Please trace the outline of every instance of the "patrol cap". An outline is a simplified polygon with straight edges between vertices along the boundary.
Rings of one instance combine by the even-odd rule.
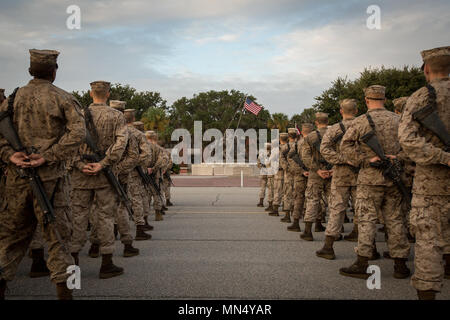
[[[146,131],[145,134],[145,135],[148,139],[152,139],[153,140],[157,139],[157,133],[155,131],[151,130],[150,131]]]
[[[264,144],[265,148],[271,147],[271,143],[266,143]]]
[[[340,101],[340,108],[346,113],[351,113],[355,111],[357,111],[357,101],[354,99],[344,99]]]
[[[293,133],[297,134],[297,129],[295,128],[288,128],[288,134],[293,134]]]
[[[60,53],[58,51],[52,50],[45,50],[31,49],[29,50],[30,56],[30,64],[37,64],[57,67],[57,58]]]
[[[126,103],[125,101],[115,100],[110,100],[110,107],[114,108],[115,109],[123,112],[125,109]]]
[[[421,54],[423,62],[422,69],[423,71],[425,63],[436,62],[440,62],[443,64],[449,64],[450,62],[450,46],[446,46],[444,47],[440,47],[422,51]]]
[[[401,98],[394,99],[393,102],[395,111],[402,113],[407,101],[409,97],[399,97]]]
[[[310,123],[303,123],[302,126],[302,131],[308,130],[310,131],[314,130],[314,125]]]
[[[328,114],[326,113],[321,112],[317,112],[315,115],[315,120],[319,122],[327,122],[328,120]]]
[[[287,140],[288,136],[288,133],[280,133],[279,136],[281,140]]]
[[[134,123],[133,121],[133,126],[137,129],[143,132],[144,130],[144,123],[140,121],[135,121]]]
[[[135,120],[135,109],[125,109],[124,112],[124,116],[127,123],[133,123]]]
[[[386,88],[384,86],[378,85],[373,85],[364,89],[365,97],[369,99],[376,100],[385,100],[385,92]]]
[[[90,82],[91,90],[99,92],[105,91],[108,92],[110,91],[110,86],[111,86],[110,82],[109,82],[101,80],[98,81]]]

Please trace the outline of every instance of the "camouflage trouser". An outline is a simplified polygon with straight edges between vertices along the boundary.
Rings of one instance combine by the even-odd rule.
[[[118,232],[120,235],[120,239],[123,244],[131,244],[133,240],[133,237],[131,233],[129,221],[129,214],[123,202],[120,202],[118,208],[114,217],[114,221],[117,226]],[[97,222],[97,217],[95,213],[96,212],[94,208],[91,208],[91,214],[89,220],[91,224],[91,230],[89,239],[92,244],[96,244],[100,245],[100,241],[98,237]],[[123,184],[123,186],[127,191],[127,185]]]
[[[273,181],[274,187],[273,185],[274,192],[274,196],[273,205],[279,206],[281,204],[283,196],[284,173],[284,171],[283,170],[279,170],[277,174],[274,176]]]
[[[304,176],[301,174],[295,174],[293,177],[293,183],[294,181],[292,194],[293,198],[293,218],[296,219],[300,219],[302,215],[305,201],[305,192],[307,187],[307,183],[308,179]]]
[[[349,205],[349,201],[351,197],[353,207],[355,207],[356,197],[356,186],[336,186],[332,181],[331,187],[331,191],[329,199],[329,218],[325,233],[326,236],[331,236],[335,237],[339,236],[341,228],[343,224],[346,211]],[[358,223],[357,216],[355,213],[353,223],[356,224]]]
[[[268,190],[267,189],[268,196],[268,201],[271,202],[273,201],[273,190],[274,192],[273,183],[273,176],[268,176],[264,175],[260,176],[260,187],[259,198],[264,200],[266,192],[266,187]]]
[[[73,212],[73,221],[74,221],[71,252],[79,252],[84,246],[87,240],[87,228],[90,212],[92,207],[92,220],[96,221],[95,225],[100,243],[100,254],[112,254],[114,250],[114,218],[119,205],[119,199],[113,188],[108,186],[103,188],[95,189],[74,189],[72,194]]]
[[[410,218],[411,202],[408,202],[408,200],[404,198],[403,197],[402,204],[402,216],[404,220],[404,223],[408,232],[410,232],[411,227],[410,226]],[[411,188],[409,188],[410,194],[411,192]]]
[[[145,223],[144,217],[149,214],[149,205],[148,192],[140,177],[139,176],[131,175],[128,184],[128,192],[130,199],[132,203],[133,211],[134,215],[133,218],[136,225],[144,225]]]
[[[293,187],[294,183],[293,176],[290,172],[285,171],[284,175],[283,196],[283,206],[285,211],[287,210],[291,210],[292,208],[293,203],[292,198]]]
[[[160,187],[161,193],[161,197],[158,195],[157,191],[150,187],[147,189],[147,193],[149,206],[149,210],[146,214],[146,217],[149,213],[150,209],[150,205],[153,198],[153,206],[155,211],[159,211],[162,209],[163,205],[162,199],[163,195],[162,183]],[[159,180],[160,175],[158,171],[155,175],[155,181],[157,185]]]
[[[51,280],[55,283],[65,282],[68,275],[66,272],[67,267],[73,264],[73,260],[69,252],[64,251],[63,247],[57,239],[54,231],[56,226],[66,249],[69,245],[72,226],[67,180],[61,179],[56,190],[53,203],[56,222],[43,228],[43,214],[37,203],[33,198],[33,194],[31,188],[28,184],[12,185],[7,185],[5,191],[5,201],[1,202],[0,213],[0,278],[10,281],[14,278],[20,262],[28,249],[37,225],[40,225],[42,234],[48,245],[48,253],[47,266],[51,273]],[[47,193],[52,195],[56,185],[56,180],[48,181],[43,183]]]
[[[411,230],[416,239],[415,248],[415,257],[414,261],[415,267],[415,271],[411,281],[412,286],[419,290],[432,290],[439,291],[441,290],[444,273],[443,264],[443,254],[450,254],[450,195],[434,196],[426,196],[413,194],[412,207],[410,215]]]
[[[165,178],[163,181],[163,187],[164,193],[163,191],[166,201],[170,200],[170,193],[171,185],[169,179]]]
[[[306,191],[306,207],[304,221],[307,222],[314,222],[317,220],[322,218],[324,207],[321,203],[323,195],[329,203],[329,198],[331,190],[331,179],[323,179],[318,176],[309,176]]]
[[[32,250],[39,249],[43,249],[45,244],[45,239],[44,241],[42,230],[42,226],[40,226],[38,225],[35,230],[32,240],[29,247],[31,251]]]
[[[358,185],[355,208],[358,219],[358,245],[356,251],[358,255],[366,257],[371,257],[376,234],[376,221],[379,214],[383,216],[386,226],[388,237],[387,243],[391,257],[396,258],[407,258],[409,254],[410,248],[402,215],[401,206],[402,196],[397,187],[393,186],[388,187],[382,186]]]

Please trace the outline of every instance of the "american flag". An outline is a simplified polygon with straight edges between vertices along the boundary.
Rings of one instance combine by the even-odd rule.
[[[297,134],[300,135],[301,135],[301,133],[300,129],[299,129],[297,124],[295,122],[295,127],[297,131]]]
[[[258,105],[250,99],[248,98],[246,98],[246,100],[244,104],[244,108],[252,113],[256,115],[261,111],[262,107]]]

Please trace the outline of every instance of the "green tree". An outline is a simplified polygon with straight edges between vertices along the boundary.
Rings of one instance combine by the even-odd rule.
[[[360,115],[368,110],[365,104],[363,89],[371,85],[378,84],[386,87],[386,108],[393,111],[393,105],[392,100],[399,97],[410,95],[418,89],[426,84],[426,81],[422,71],[417,67],[410,67],[406,66],[401,69],[384,67],[371,69],[366,68],[357,79],[351,81],[346,78],[339,78],[334,81],[329,89],[323,91],[321,95],[315,98],[317,102],[312,106],[315,110],[328,113],[329,115],[331,124],[340,121],[341,117],[339,113],[339,101],[346,98],[352,98],[357,100]]]
[[[171,130],[169,133],[169,128],[170,120],[168,116],[163,108],[148,108],[144,114],[142,115],[141,120],[144,124],[145,130],[153,130],[159,133],[159,138],[163,140],[166,144],[170,139]]]
[[[314,124],[315,114],[317,111],[313,108],[307,108],[303,110],[301,114],[296,114],[291,117],[290,124],[291,127],[295,127],[295,123],[301,130],[301,124],[306,123],[310,123]]]
[[[287,115],[283,113],[274,113],[268,121],[266,126],[270,129],[279,129],[281,133],[282,132],[286,132],[289,125],[289,119]]]

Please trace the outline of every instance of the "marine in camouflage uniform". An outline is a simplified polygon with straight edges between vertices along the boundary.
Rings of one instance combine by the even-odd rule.
[[[166,171],[163,174],[163,196],[164,194],[165,202],[166,206],[173,206],[173,203],[170,201],[171,197],[171,183],[168,177],[170,177],[171,171],[173,164],[172,157],[170,151],[164,149],[166,153],[166,155],[168,159],[168,163]]]
[[[358,110],[356,100],[352,99],[345,99],[340,102],[340,112],[343,118],[341,122],[335,124],[328,129],[323,137],[320,149],[321,154],[326,161],[333,165],[333,174],[331,184],[331,192],[329,200],[329,220],[325,232],[325,242],[323,248],[315,253],[317,256],[327,259],[335,259],[333,247],[334,241],[341,238],[341,231],[343,227],[345,213],[348,208],[350,197],[354,205],[356,197],[356,187],[357,183],[358,169],[348,164],[344,159],[340,151],[340,143],[343,136],[351,124]],[[357,239],[357,214],[354,217],[354,227],[350,237]]]
[[[325,230],[321,223],[322,217],[322,212],[321,199],[323,195],[328,201],[331,189],[331,181],[332,171],[320,153],[320,145],[324,135],[327,131],[328,119],[328,114],[319,112],[315,116],[315,124],[318,129],[307,136],[302,146],[302,158],[305,164],[309,169],[308,182],[306,192],[306,207],[304,220],[305,222],[305,231],[299,236],[302,240],[313,241],[312,229],[312,225],[315,221],[315,232],[320,232]]]
[[[290,149],[288,155],[287,155],[290,173],[293,175],[293,187],[292,191],[293,205],[292,210],[293,224],[287,227],[288,231],[300,232],[301,230],[299,222],[303,212],[305,199],[305,193],[308,179],[307,176],[308,172],[293,160],[296,155],[302,160],[301,152],[305,137],[299,136],[296,128],[289,128],[288,133],[291,141],[290,144]],[[302,133],[306,136],[310,133],[312,128],[304,124],[302,126]]]
[[[436,293],[441,291],[443,277],[450,278],[450,155],[448,141],[447,145],[415,118],[414,113],[429,105],[439,118],[448,137],[450,130],[450,81],[448,77],[450,70],[450,46],[423,51],[421,54],[424,62],[424,71],[429,87],[423,87],[414,93],[408,100],[399,125],[399,135],[400,143],[404,151],[416,164],[415,174],[412,192],[413,192],[412,205],[410,216],[412,232],[416,239],[415,250],[415,271],[411,281],[413,287],[417,290],[419,299],[434,299]],[[433,90],[435,94],[435,101],[433,97]],[[432,121],[435,126],[436,121]]]
[[[273,175],[266,172],[269,168],[267,167],[270,165],[269,161],[265,161],[265,157],[270,158],[271,143],[265,143],[265,152],[261,151],[259,154],[257,161],[257,167],[261,169],[260,178],[260,188],[259,197],[260,201],[257,206],[259,207],[263,207],[263,203],[266,193],[266,188],[267,190],[268,207],[264,211],[272,211],[273,207]],[[266,168],[266,170],[263,169]]]
[[[279,216],[279,208],[281,204],[283,196],[284,172],[281,166],[281,156],[280,152],[282,146],[280,141],[279,147],[277,149],[271,150],[271,155],[269,160],[271,168],[274,172],[273,179],[273,195],[274,193],[273,202],[273,207],[271,211],[269,211],[269,216]],[[281,140],[281,134],[280,137]]]
[[[67,275],[66,268],[73,264],[73,259],[65,248],[69,245],[72,226],[68,186],[64,177],[66,160],[73,157],[85,136],[85,126],[79,104],[72,95],[52,84],[56,76],[58,52],[49,50],[30,50],[30,74],[35,78],[17,91],[13,107],[13,121],[22,144],[29,150],[33,147],[37,149],[29,156],[22,152],[16,152],[4,138],[0,136],[0,159],[7,164],[7,174],[4,197],[0,209],[0,291],[0,299],[4,298],[6,283],[14,278],[19,264],[28,249],[37,225],[43,225],[43,212],[35,200],[28,179],[22,177],[16,167],[35,167],[42,181],[48,195],[54,194],[53,203],[56,222],[48,225],[42,231],[49,248],[47,264],[52,282],[56,284],[58,299],[72,299],[71,291],[66,286]],[[7,111],[9,104],[4,100],[0,111]],[[62,243],[58,241],[55,229],[56,227],[61,237]]]
[[[135,169],[139,162],[139,148],[137,138],[129,132],[129,136],[127,145],[121,159],[114,169],[118,174],[119,181],[127,193],[129,200],[131,196],[128,191],[128,185],[131,172]],[[121,201],[114,217],[115,224],[114,229],[120,236],[120,240],[124,246],[123,255],[125,257],[131,257],[139,254],[139,249],[132,247],[133,237],[131,233],[129,212]],[[90,221],[91,227],[90,238],[91,246],[88,253],[91,258],[95,258],[99,257],[100,242],[97,231],[96,211],[94,207],[91,207],[91,212]],[[123,113],[125,109],[126,102],[117,100],[111,100],[109,104],[111,108],[115,109]]]
[[[140,129],[140,124],[135,121],[135,109],[127,109],[124,113],[129,133],[134,137],[138,147],[139,157],[137,165],[129,174],[128,184],[127,185],[129,194],[133,209],[133,217],[136,227],[136,233],[135,240],[147,240],[151,239],[151,235],[144,232],[151,230],[145,218],[150,212],[148,193],[142,179],[137,170],[137,166],[141,167],[144,174],[149,164],[152,160],[152,156],[150,146],[144,134]]]
[[[86,243],[87,237],[87,226],[91,209],[95,210],[94,218],[100,243],[100,252],[102,260],[99,276],[102,280],[123,274],[123,268],[115,266],[112,260],[115,245],[114,226],[114,218],[117,212],[120,199],[106,177],[101,170],[106,167],[111,167],[113,171],[122,157],[127,145],[129,136],[124,117],[122,113],[109,107],[106,103],[110,93],[110,82],[96,81],[91,83],[91,89],[90,94],[94,102],[88,107],[91,114],[94,128],[89,129],[97,132],[97,148],[106,155],[99,163],[92,163],[92,160],[86,160],[86,156],[92,155],[93,152],[86,143],[81,146],[78,156],[74,161],[71,179],[73,188],[72,195],[74,230],[73,229],[71,251],[75,261],[79,264],[79,253]]]
[[[287,186],[288,183],[292,183],[292,179],[288,178],[288,158],[287,158],[289,151],[289,144],[288,133],[280,133],[280,145],[279,166],[282,171],[283,176],[281,182],[281,190],[279,190],[280,186],[278,184],[278,188],[275,188],[280,196],[282,194],[280,201],[277,205],[283,204],[283,210],[285,213],[285,217],[281,218],[281,222],[285,222],[289,223],[291,222],[290,215],[291,210],[289,204],[287,203],[286,192],[289,192],[289,188]],[[292,192],[292,184],[290,188]]]
[[[365,99],[368,109],[368,113],[355,119],[344,135],[340,149],[346,162],[356,167],[360,167],[357,183],[356,212],[358,219],[358,245],[356,249],[357,259],[355,263],[349,267],[340,269],[341,275],[366,279],[370,276],[366,272],[368,265],[368,260],[378,257],[375,244],[377,212],[381,212],[385,222],[388,235],[387,244],[391,255],[394,259],[394,278],[407,278],[411,271],[407,268],[406,263],[410,248],[407,237],[401,210],[402,194],[392,181],[384,176],[382,169],[371,166],[380,160],[369,146],[361,138],[368,133],[373,131],[378,139],[381,147],[388,158],[395,159],[401,150],[398,140],[398,128],[399,116],[389,111],[384,108],[385,98],[385,86],[374,85],[365,89]]]
[[[152,161],[148,167],[154,178],[157,185],[160,185],[160,179],[163,171],[168,168],[169,159],[163,148],[158,145],[158,137],[156,131],[146,131],[145,134],[147,139],[150,144],[152,155]],[[155,221],[162,221],[164,212],[163,207],[162,196],[159,196],[157,191],[150,187],[149,192],[149,204],[153,198],[153,204],[155,212]]]

